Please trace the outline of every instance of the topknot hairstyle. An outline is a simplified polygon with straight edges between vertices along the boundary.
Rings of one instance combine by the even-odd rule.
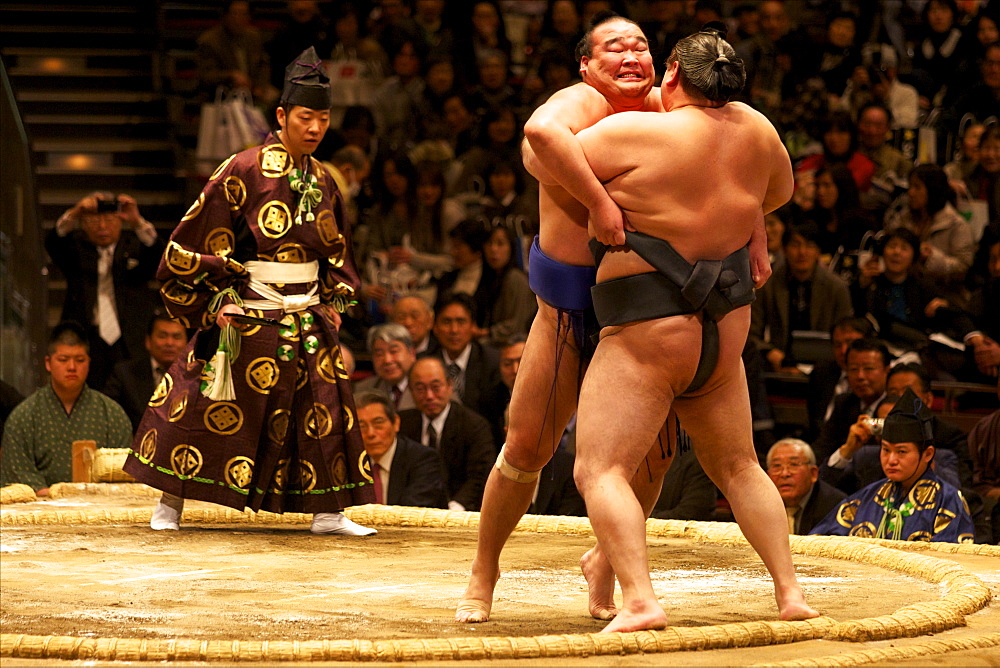
[[[685,79],[699,93],[712,101],[727,102],[742,90],[746,81],[746,73],[743,62],[736,54],[735,50],[725,39],[728,31],[724,23],[713,21],[704,25],[700,31],[678,41],[666,62],[668,66],[677,61]]]

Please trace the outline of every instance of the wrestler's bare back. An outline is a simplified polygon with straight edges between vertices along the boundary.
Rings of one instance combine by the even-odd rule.
[[[596,174],[625,213],[629,225],[635,230],[667,240],[687,259],[722,259],[747,244],[756,221],[791,197],[792,179],[790,161],[779,137],[765,117],[742,103],[729,103],[716,109],[690,105],[662,114],[623,113],[611,116],[577,135]],[[599,282],[620,276],[648,272],[654,269],[631,251],[607,253],[598,273]]]
[[[593,258],[588,249],[588,210],[552,177],[534,157],[530,144],[526,141],[523,149],[525,166],[539,181],[539,216],[540,222],[539,243],[542,250],[551,258],[570,265],[583,266],[593,265]],[[588,84],[579,83],[557,92],[543,106],[536,110],[535,115],[545,115],[565,125],[575,134],[617,112],[602,94]],[[658,90],[654,88],[645,99],[643,110],[634,113],[663,112]]]

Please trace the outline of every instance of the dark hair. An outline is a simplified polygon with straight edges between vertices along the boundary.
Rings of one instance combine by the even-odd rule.
[[[955,0],[928,0],[925,4],[921,12],[921,21],[927,29],[928,15],[931,4],[935,2],[945,6],[952,12],[953,18],[953,26],[959,22],[961,14]]]
[[[860,121],[865,112],[871,109],[877,109],[882,111],[886,116],[887,122],[891,127],[894,117],[890,108],[880,102],[870,101],[861,106],[857,114],[857,119]]]
[[[482,220],[468,218],[457,224],[449,233],[450,238],[461,241],[467,245],[475,252],[482,252],[484,246],[490,234]]]
[[[592,58],[593,46],[593,33],[596,28],[608,22],[618,20],[626,22],[634,25],[638,28],[639,24],[630,19],[608,10],[603,10],[594,14],[584,34],[578,43],[575,49],[575,56],[577,63],[584,57]]]
[[[848,316],[838,320],[830,329],[831,340],[836,330],[841,330],[848,329],[861,334],[864,339],[875,336],[875,330],[871,321],[864,317],[852,316]]]
[[[914,256],[914,265],[919,258],[921,241],[918,236],[906,227],[899,227],[887,232],[878,243],[877,251],[879,255],[884,254],[884,250],[891,239],[898,239],[903,241],[910,245],[913,250]]]
[[[915,177],[925,185],[927,192],[927,200],[926,209],[931,216],[943,209],[945,205],[951,202],[953,197],[953,192],[949,184],[947,176],[942,167],[935,164],[919,164],[910,173],[910,179]]]
[[[858,339],[851,343],[846,354],[845,358],[849,358],[850,352],[875,352],[881,355],[883,366],[888,366],[892,358],[885,343],[878,338],[870,337]]]
[[[80,324],[75,321],[63,321],[56,325],[52,330],[49,337],[47,349],[47,354],[52,355],[58,345],[73,346],[83,346],[89,355],[90,346],[85,329]]]
[[[485,172],[487,192],[490,192],[489,177],[498,172],[509,172],[514,176],[515,182],[514,188],[515,192],[519,194],[525,191],[524,177],[519,166],[514,160],[504,155],[492,156],[486,168]]]
[[[854,211],[860,208],[860,196],[857,183],[849,169],[843,163],[828,163],[816,171],[815,178],[825,173],[830,175],[838,191],[837,200],[834,209],[840,219],[844,213]]]
[[[500,350],[502,350],[515,345],[526,343],[527,339],[526,335],[522,333],[518,333],[512,335],[506,339],[500,347]]]
[[[712,21],[705,25],[702,30],[678,41],[671,52],[666,62],[668,67],[675,62],[679,63],[684,90],[689,94],[697,93],[712,101],[726,102],[742,90],[746,82],[746,71],[742,60],[736,54],[735,50],[725,39],[728,30],[724,24]],[[686,87],[688,83],[693,89]]]
[[[387,211],[391,208],[395,197],[387,189],[384,179],[384,169],[387,163],[391,162],[397,172],[407,179],[407,191],[404,196],[410,215],[414,215],[415,207],[415,190],[417,179],[417,173],[415,168],[404,150],[381,155],[373,172],[372,177],[374,187],[382,208]]]
[[[395,421],[397,414],[393,403],[386,394],[380,391],[363,391],[358,393],[354,397],[355,407],[359,410],[368,406],[377,404],[382,406],[389,421]]]
[[[980,150],[984,146],[987,140],[992,139],[1000,139],[1000,123],[994,123],[987,125],[983,133],[980,138],[979,145]],[[990,46],[1000,48],[1000,41],[999,41]]]
[[[819,126],[819,136],[821,141],[827,133],[834,130],[839,130],[848,132],[850,136],[850,145],[846,156],[832,156],[836,159],[844,159],[854,153],[857,149],[858,138],[857,137],[857,127],[849,112],[837,109],[831,112],[822,120]],[[831,158],[824,141],[824,152],[829,160]]]
[[[442,296],[437,303],[434,310],[436,320],[444,309],[452,305],[458,305],[467,311],[474,324],[476,321],[476,303],[470,295],[464,293],[448,291]]]
[[[808,220],[800,223],[787,225],[782,235],[782,246],[787,246],[791,241],[793,236],[798,236],[820,247],[821,235],[819,227],[814,221]]]
[[[339,127],[341,131],[352,129],[356,127],[366,126],[370,132],[375,133],[376,127],[374,116],[372,112],[367,106],[359,105],[354,105],[346,108]]]
[[[414,191],[421,185],[432,185],[440,188],[440,196],[427,213],[428,218],[424,222],[430,227],[431,237],[436,247],[444,242],[444,231],[442,225],[442,210],[447,189],[445,177],[440,165],[437,161],[423,160],[415,165],[415,181],[413,185]]]
[[[912,373],[917,376],[920,384],[920,392],[925,393],[930,390],[931,384],[931,378],[929,373],[923,365],[911,362],[911,363],[898,364],[891,368],[887,376],[887,380],[897,374],[902,373]]]
[[[148,321],[146,336],[152,336],[157,322],[165,322],[173,324],[182,324],[177,320],[164,313],[157,313]],[[187,336],[187,332],[185,328],[185,336]]]

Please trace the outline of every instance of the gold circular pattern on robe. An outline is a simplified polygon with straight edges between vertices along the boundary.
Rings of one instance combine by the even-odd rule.
[[[191,325],[189,319],[184,316],[171,316],[177,323],[182,325],[186,329],[191,329]]]
[[[160,291],[162,296],[168,301],[183,307],[191,306],[197,298],[197,294],[195,291],[186,289],[177,279],[170,279],[162,285]]]
[[[138,453],[140,457],[146,460],[151,460],[155,454],[156,450],[158,433],[156,429],[154,428],[148,430],[141,440],[139,446]]]
[[[203,311],[201,319],[201,327],[204,329],[208,329],[215,324],[217,318],[217,314],[213,314],[207,311]]]
[[[315,439],[320,439],[326,437],[331,433],[333,425],[333,420],[329,410],[324,404],[314,403],[312,408],[307,411],[304,421],[306,435]]]
[[[316,363],[316,369],[319,375],[326,383],[337,384],[337,375],[336,360],[340,355],[339,350],[335,350],[336,358],[329,349],[324,348],[319,351]],[[339,363],[343,364],[342,358]]]
[[[308,492],[315,488],[316,484],[316,474],[315,467],[308,461],[303,460],[299,462],[299,478],[300,488],[302,492]]]
[[[262,233],[267,237],[273,239],[278,239],[288,232],[292,225],[292,220],[289,208],[285,203],[278,200],[272,200],[266,204],[259,210],[257,223]]]
[[[200,254],[188,250],[173,241],[168,242],[164,254],[164,258],[171,272],[178,275],[188,275],[193,273],[198,270],[201,260]]]
[[[173,471],[182,479],[187,479],[195,476],[201,470],[203,463],[203,458],[200,452],[196,447],[185,444],[177,445],[171,452],[170,459],[170,464]]]
[[[904,539],[908,541],[919,542],[930,542],[932,537],[930,533],[926,531],[915,531]]]
[[[230,163],[236,156],[236,154],[233,154],[223,161],[215,170],[211,176],[209,180],[210,181],[217,179],[223,172],[227,168]]]
[[[257,333],[261,329],[262,325],[251,325],[240,331],[241,336],[250,336]],[[255,317],[262,317],[263,313],[261,310],[254,310],[253,309],[246,311],[246,314]]]
[[[870,522],[864,522],[852,528],[848,535],[865,538],[874,538],[876,534],[877,530],[876,526]]]
[[[193,348],[187,352],[186,365],[188,371],[193,370],[198,364],[198,360],[196,359],[194,350]]]
[[[284,263],[293,263],[298,264],[305,263],[307,259],[306,251],[302,245],[297,243],[285,243],[278,247],[274,254],[274,261]]]
[[[258,164],[262,175],[268,178],[276,178],[286,176],[293,169],[293,161],[287,150],[281,143],[266,146],[261,149],[258,154]]]
[[[371,470],[371,461],[366,452],[362,452],[359,458],[358,465],[359,470],[363,478],[370,483],[374,483]]]
[[[337,453],[331,463],[330,468],[331,476],[335,487],[341,487],[347,484],[348,480],[347,473],[346,456],[342,453]]]
[[[254,462],[250,458],[243,456],[232,457],[226,464],[224,473],[226,481],[229,485],[244,490],[248,488],[252,480]]]
[[[350,376],[346,369],[346,367],[342,353],[341,348],[337,346],[334,357],[334,365],[337,377],[343,380],[349,380]]]
[[[252,390],[262,394],[268,394],[273,387],[277,384],[279,376],[279,368],[275,363],[273,359],[268,357],[259,357],[251,362],[247,367],[245,377],[247,383]]]
[[[344,421],[344,430],[349,431],[353,428],[354,424],[354,416],[351,410],[348,406],[344,405],[342,408],[343,417]]]
[[[244,417],[242,411],[236,403],[228,401],[214,402],[204,412],[204,424],[213,433],[221,435],[231,435],[240,430],[244,422]]]
[[[272,479],[271,491],[276,492],[283,492],[286,488],[288,482],[289,462],[290,461],[286,458],[278,460]]]
[[[893,491],[893,482],[888,481],[880,486],[876,492],[874,497],[874,501],[879,504],[884,506],[890,499]]]
[[[347,254],[347,246],[346,241],[343,236],[338,233],[337,238],[329,244],[333,247],[332,253],[328,257],[329,264],[334,268],[339,268],[343,267]]]
[[[935,517],[934,528],[934,534],[939,533],[948,527],[956,517],[956,514],[952,511],[943,508],[939,508]]]
[[[205,200],[205,195],[202,191],[183,216],[180,222],[185,222],[198,216],[204,206]]]
[[[149,407],[158,407],[162,405],[171,392],[173,387],[173,381],[169,372],[164,374],[160,382],[156,388],[148,403]]]
[[[301,389],[308,381],[309,377],[308,366],[304,357],[300,357],[297,365],[296,386],[296,390]]]
[[[177,422],[184,416],[188,403],[188,391],[185,390],[180,392],[171,400],[168,413],[168,422]]]
[[[269,439],[277,445],[282,445],[285,441],[290,420],[290,411],[287,409],[278,409],[273,412],[268,420],[267,428]]]
[[[838,508],[836,518],[839,524],[846,528],[851,528],[858,509],[861,503],[859,499],[855,499],[843,504]]]
[[[926,510],[935,506],[941,489],[939,483],[930,480],[920,479],[910,491],[908,497],[910,501],[914,503],[915,511],[918,512]]]
[[[230,175],[224,180],[224,187],[226,198],[230,206],[230,210],[235,211],[239,210],[246,201],[247,191],[246,186],[242,180],[238,176]]]
[[[289,313],[280,319],[279,335],[284,339],[290,341],[299,341],[299,325],[295,314]]]
[[[316,221],[316,228],[322,242],[327,245],[332,245],[337,241],[338,237],[342,239],[333,211],[329,209],[324,209],[317,214]]]
[[[221,257],[227,257],[232,254],[234,247],[234,235],[232,231],[226,228],[219,227],[210,231],[205,239],[205,245],[208,250],[216,256]]]

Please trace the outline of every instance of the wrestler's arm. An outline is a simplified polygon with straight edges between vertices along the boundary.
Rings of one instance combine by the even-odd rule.
[[[770,276],[772,272],[768,256],[766,232],[764,222],[764,215],[773,211],[789,201],[794,189],[794,178],[788,152],[774,128],[768,120],[757,112],[753,112],[756,116],[755,122],[759,123],[769,145],[769,161],[771,166],[768,184],[761,210],[755,221],[749,245],[751,268],[751,276],[756,288],[762,288]]]
[[[545,175],[563,187],[590,211],[591,221],[599,241],[611,245],[624,245],[623,217],[620,210],[588,166],[574,133],[587,127],[607,115],[607,102],[597,91],[585,84],[578,84],[557,92],[531,115],[524,128],[525,142],[531,149],[530,156],[525,153],[525,166],[543,182],[547,182],[532,170],[532,163],[538,163],[545,171]]]
[[[642,152],[641,148],[624,152],[621,147],[638,134],[647,133],[650,129],[646,124],[645,112],[622,112],[608,117],[600,121],[592,127],[581,130],[576,136],[590,170],[599,182],[605,183],[639,165]],[[661,135],[657,135],[656,144],[662,151]],[[668,141],[669,133],[663,133],[662,141]],[[648,140],[650,135],[644,135]]]

